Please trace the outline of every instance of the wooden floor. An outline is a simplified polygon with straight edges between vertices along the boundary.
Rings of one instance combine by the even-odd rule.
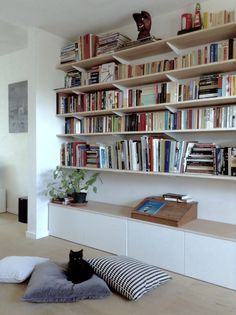
[[[236,315],[236,291],[230,290],[176,274],[170,273],[172,276],[172,280],[158,288],[153,290],[145,295],[137,301],[131,302],[114,293],[112,297],[102,300],[87,300],[74,303],[46,304],[33,304],[21,301],[21,299],[27,286],[27,282],[20,284],[0,284],[0,315],[4,315],[8,314],[15,315],[83,315],[147,315],[151,314],[176,315]],[[77,250],[81,248],[79,244],[72,243],[52,237],[46,237],[39,240],[34,240],[25,238],[26,224],[18,223],[15,215],[4,213],[0,215],[0,259],[6,256],[15,255],[31,255],[47,257],[56,262],[66,262],[68,255],[70,249]],[[106,253],[90,248],[83,246],[85,257],[91,257],[105,255]]]

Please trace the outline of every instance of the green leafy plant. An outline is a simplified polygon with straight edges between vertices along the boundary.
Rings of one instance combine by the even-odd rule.
[[[74,194],[74,193],[87,192],[90,187],[92,188],[93,192],[97,193],[97,188],[95,184],[99,175],[97,172],[90,175],[88,171],[83,169],[75,170],[66,170],[59,166],[57,166],[53,173],[53,178],[52,182],[48,183],[46,193],[47,196],[54,200],[57,199],[63,199]]]
[[[96,182],[99,175],[99,173],[93,173],[92,175],[88,176],[88,171],[83,169],[79,169],[81,170],[77,170],[70,172],[68,172],[67,177],[67,192],[70,194],[83,192],[87,192],[90,187],[92,188],[93,192],[97,193],[97,187],[95,186],[95,182]]]

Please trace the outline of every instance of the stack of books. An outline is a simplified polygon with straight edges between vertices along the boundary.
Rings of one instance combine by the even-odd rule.
[[[210,74],[208,75],[206,75],[200,76],[199,84],[199,88],[198,97],[200,99],[216,97],[218,96],[218,91],[220,87],[218,81],[219,74]]]
[[[79,86],[81,85],[81,72],[77,70],[70,70],[72,71],[68,71],[65,76],[65,88],[67,88]]]
[[[99,145],[90,145],[88,150],[86,152],[86,167],[98,168],[100,167],[99,158]]]
[[[161,196],[167,201],[173,201],[185,203],[193,202],[193,200],[191,196],[184,194],[170,193],[166,193]]]
[[[88,84],[95,84],[99,83],[99,66],[95,66],[91,68],[88,72]]]
[[[189,142],[191,143],[188,143],[185,160],[185,172],[198,173],[202,173],[215,174],[216,172],[216,163],[215,159],[216,151],[216,144],[212,143],[195,143]]]
[[[131,40],[130,38],[118,32],[113,32],[115,33],[110,33],[99,35],[98,38],[97,55],[99,55],[105,53],[111,53],[115,51],[120,47]]]
[[[78,53],[78,46],[77,42],[73,42],[75,43],[70,43],[65,46],[62,49],[61,47],[60,60],[61,64],[63,64],[69,62],[77,61]]]

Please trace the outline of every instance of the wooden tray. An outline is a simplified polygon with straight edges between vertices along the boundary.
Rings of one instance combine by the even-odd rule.
[[[164,200],[164,198],[156,196],[146,198],[139,203],[134,209],[131,213],[131,217],[133,218],[162,224],[177,227],[187,223],[197,218],[197,202],[186,203],[184,202],[168,201]],[[139,210],[143,205],[146,201],[155,201],[164,203],[160,210],[153,214],[146,213]]]

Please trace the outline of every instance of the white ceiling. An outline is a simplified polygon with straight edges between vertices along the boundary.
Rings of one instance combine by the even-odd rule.
[[[144,10],[148,11],[152,15],[164,14],[170,10],[176,10],[192,4],[197,0],[0,0],[0,55],[7,51],[7,45],[12,50],[15,42],[17,48],[22,37],[24,42],[23,29],[15,28],[11,25],[28,27],[32,26],[40,28],[59,36],[72,39],[81,34],[88,32],[100,33],[106,31],[110,28],[114,28],[118,26],[129,24],[133,22],[132,13]]]

